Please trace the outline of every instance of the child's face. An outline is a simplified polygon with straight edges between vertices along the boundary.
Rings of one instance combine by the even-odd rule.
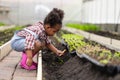
[[[57,24],[56,25],[52,27],[48,24],[46,25],[45,26],[45,32],[46,32],[48,36],[52,36],[61,29],[61,25]]]

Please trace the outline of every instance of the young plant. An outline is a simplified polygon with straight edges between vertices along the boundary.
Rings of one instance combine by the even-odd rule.
[[[81,24],[73,23],[69,23],[65,25],[68,27],[74,28],[86,31],[99,31],[100,29],[101,28],[93,24]]]
[[[85,37],[74,34],[63,34],[62,37],[67,44],[68,44],[70,51],[70,52],[76,50],[77,47],[84,46],[86,44],[83,40],[84,38]]]

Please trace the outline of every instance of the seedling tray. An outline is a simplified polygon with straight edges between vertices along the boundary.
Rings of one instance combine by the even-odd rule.
[[[84,58],[91,62],[92,63],[98,66],[103,67],[106,65],[100,63],[86,54],[81,54],[77,53],[77,56],[81,57],[79,58]]]
[[[85,59],[97,67],[101,72],[106,74],[110,76],[114,76],[119,73],[120,73],[120,66],[118,65],[114,66],[116,65],[112,65],[102,64],[88,55],[84,53],[82,54],[78,54],[80,53],[76,52],[77,56],[81,58],[81,59]]]

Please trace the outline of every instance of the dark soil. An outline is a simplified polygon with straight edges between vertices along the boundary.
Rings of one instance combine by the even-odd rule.
[[[94,31],[96,32],[92,31],[88,31],[91,33],[92,33],[103,36],[111,38],[120,40],[120,34],[114,32],[113,34],[113,32],[103,31]]]
[[[45,79],[46,80],[118,80],[120,79],[120,75],[117,75],[113,77],[114,76],[110,76],[106,73],[100,70],[95,66],[91,64],[91,63],[81,59],[77,56],[72,57],[68,57],[70,58],[62,64],[58,63],[55,58],[55,56],[51,55],[49,56],[47,56],[47,60],[46,61],[44,57],[43,62],[43,76]]]
[[[13,31],[9,31],[5,30],[6,31],[0,31],[0,46],[9,41],[13,35],[15,33]]]
[[[21,30],[19,29],[26,27],[24,26],[20,27],[19,27],[8,29],[1,31],[0,32],[0,46],[9,41],[14,34],[14,32],[17,30]],[[26,26],[27,26],[27,25],[26,24]]]
[[[77,56],[76,55],[74,56],[67,52],[66,52],[64,56],[60,57],[56,56],[55,54],[50,51],[46,49],[44,49],[43,52],[43,59],[42,63],[43,67],[42,65],[43,69],[43,80],[120,80],[120,76],[119,74],[117,75],[113,75],[115,76],[110,75],[104,71],[104,68],[102,71],[101,68],[98,67],[83,59],[81,59]],[[53,38],[55,43],[53,44],[57,43],[56,47],[62,50],[66,47],[64,46],[63,45],[59,43]]]

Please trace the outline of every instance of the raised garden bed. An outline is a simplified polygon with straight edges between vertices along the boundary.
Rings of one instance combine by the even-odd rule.
[[[92,33],[103,36],[108,37],[114,39],[120,40],[120,34],[118,33],[113,32],[115,33],[107,31],[88,31],[88,32]]]
[[[65,54],[64,56],[60,57],[56,56],[55,54],[50,51],[46,49],[45,49],[42,54],[43,56],[43,60],[42,64],[43,70],[43,80],[115,80],[120,79],[119,73],[117,76],[116,73],[109,73],[109,70],[111,71],[112,71],[113,67],[109,66],[109,68],[107,67],[102,68],[92,64],[88,61],[86,60],[88,59],[80,58],[76,55],[74,55],[74,56],[69,53],[73,52],[75,50],[73,48],[73,51],[72,50],[68,50]],[[62,50],[65,48],[69,48],[65,46],[60,43],[56,38],[52,38],[53,41],[54,39],[54,42],[55,46]],[[59,33],[59,36],[57,35],[59,37],[61,37]],[[62,33],[64,34],[63,31]],[[108,71],[105,71],[106,70]]]
[[[65,25],[68,27],[75,28],[81,30],[92,33],[103,36],[114,39],[120,40],[120,34],[116,32],[108,31],[102,31],[99,26],[97,26],[93,24],[79,24],[73,23],[69,23]]]
[[[6,31],[1,31],[0,34],[0,46],[5,43],[9,41],[13,35],[14,32],[10,31],[8,31],[4,30]]]
[[[98,67],[98,69],[99,67],[101,71],[105,71],[103,72],[112,76],[117,74],[120,73],[120,64],[119,66],[120,62],[120,57],[119,59],[120,52],[117,52],[113,50],[110,50],[102,46],[94,45],[86,45],[86,46],[78,48],[76,52],[77,52],[77,54],[80,58],[85,59],[92,63],[94,65]]]
[[[0,27],[3,26],[7,25],[6,24],[2,22],[0,22]]]
[[[120,72],[119,70],[120,66],[119,68],[120,61],[119,63],[120,59],[120,52],[117,52],[113,50],[108,49],[105,47],[98,44],[94,42],[88,41],[85,43],[85,39],[83,42],[83,37],[79,36],[77,36],[74,34],[69,35],[67,34],[66,36],[66,33],[64,37],[63,35],[63,37],[65,41],[69,46],[70,51],[71,53],[71,51],[73,52],[72,53],[76,51],[73,51],[71,50],[75,50],[77,48],[78,48],[77,51],[77,55],[81,57],[79,58],[85,58],[96,65],[100,67],[106,68],[106,66],[108,67],[110,66],[114,68],[113,72],[112,70],[110,73],[110,74],[114,73],[114,70],[117,71],[116,73],[119,73]]]
[[[14,28],[8,29],[1,31],[0,32],[0,46],[9,41],[13,35],[16,30],[19,30],[25,27],[26,26],[17,26]]]

